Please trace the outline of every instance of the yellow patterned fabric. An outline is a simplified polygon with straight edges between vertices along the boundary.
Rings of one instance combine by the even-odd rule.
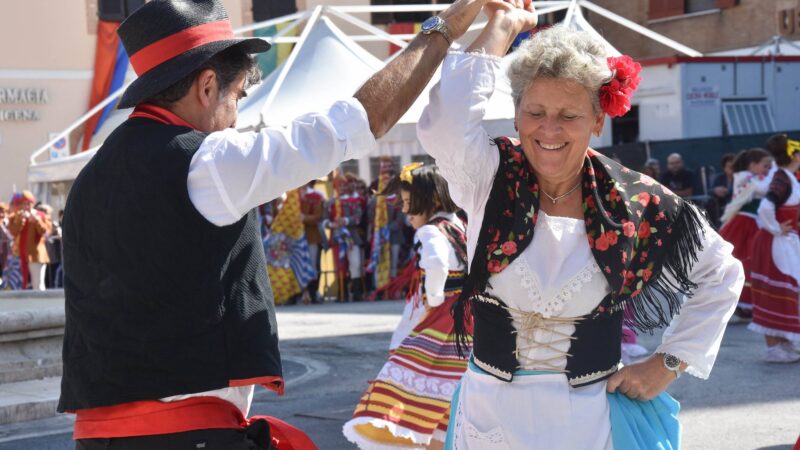
[[[388,212],[385,195],[376,195],[375,214],[373,228],[373,238],[371,256],[372,260],[370,264],[374,271],[375,283],[376,288],[381,289],[390,282],[391,259],[391,248],[389,239],[388,218]],[[379,177],[378,184],[378,193],[383,192],[389,181],[389,174],[383,170]]]
[[[289,192],[273,223],[271,231],[273,236],[283,234],[295,242],[304,236],[304,228],[300,215],[300,194],[298,189]],[[291,267],[285,264],[280,264],[267,253],[267,269],[272,286],[275,304],[284,304],[293,296],[301,293],[301,288]],[[288,259],[292,255],[283,255]],[[285,250],[290,253],[289,249]]]

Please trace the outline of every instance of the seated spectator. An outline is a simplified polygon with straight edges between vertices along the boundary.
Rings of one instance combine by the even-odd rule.
[[[722,156],[720,164],[722,168],[722,172],[716,175],[712,182],[712,194],[717,202],[719,211],[723,211],[725,206],[729,203],[732,197],[733,179],[733,165],[736,154],[731,153],[727,153]]]
[[[684,198],[691,197],[694,193],[694,173],[684,167],[684,163],[681,154],[673,153],[667,157],[667,171],[663,173],[660,178],[660,182],[671,190],[676,194]]]
[[[655,180],[658,180],[660,177],[660,164],[658,160],[654,158],[648,158],[641,170],[641,174],[642,173],[649,176]]]

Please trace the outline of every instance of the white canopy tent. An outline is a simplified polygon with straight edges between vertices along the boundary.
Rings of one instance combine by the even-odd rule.
[[[354,93],[360,85],[385,64],[351,40],[325,16],[319,16],[315,23],[307,25],[309,32],[302,46],[295,49],[294,58],[286,61],[260,84],[249,92],[247,97],[240,103],[237,129],[252,130],[267,126],[287,126],[293,118],[309,111],[322,110],[337,100]]]
[[[273,43],[294,43],[294,48],[286,61],[253,90],[240,106],[240,130],[251,130],[266,126],[284,126],[294,117],[304,112],[323,109],[335,100],[352,94],[362,82],[384,64],[356,43],[380,41],[391,43],[403,48],[414,35],[392,35],[354,16],[358,13],[428,11],[433,13],[447,8],[447,4],[426,5],[347,6],[319,6],[310,11],[303,11],[240,28],[235,32],[240,35],[258,29],[281,24],[285,25],[277,35],[263,38]],[[115,103],[127,87],[127,83],[32,154],[28,171],[30,187],[45,198],[49,198],[48,183],[68,183],[74,179],[108,134],[126,118],[130,111],[115,111],[92,139],[93,150],[52,161],[40,161],[54,143],[67,136],[108,104]],[[574,28],[587,31],[603,41],[611,54],[620,53],[593,28],[581,13],[584,8],[604,17],[688,56],[702,56],[699,52],[671,40],[586,0],[564,0],[560,1],[533,1],[541,14],[566,9],[565,23]],[[416,139],[416,123],[428,98],[428,90],[439,79],[437,74],[418,100],[391,131],[379,141],[380,147],[378,155],[398,156],[406,162],[411,155],[423,153]],[[507,81],[501,81],[488,105],[484,126],[491,135],[512,134],[513,105]],[[330,19],[345,22],[365,32],[361,35],[346,35]],[[456,46],[472,38],[486,23],[476,23]],[[369,160],[359,161],[361,176],[369,177]],[[302,26],[301,36],[287,36],[290,32]],[[606,122],[606,135],[610,137],[610,122]],[[592,142],[598,146],[604,142]]]
[[[771,38],[762,44],[758,46],[745,47],[743,48],[710,53],[709,56],[762,56],[771,55],[794,56],[800,55],[800,41],[793,41],[777,35]]]

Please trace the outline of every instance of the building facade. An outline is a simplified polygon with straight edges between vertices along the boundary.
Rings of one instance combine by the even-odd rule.
[[[800,0],[593,0],[594,3],[649,29],[705,54],[759,45],[778,35],[794,40],[800,39]],[[652,40],[646,39],[624,27],[598,14],[589,12],[586,18],[599,32],[621,52],[637,58],[649,58],[675,56],[675,51]]]
[[[21,190],[27,187],[26,172],[31,154],[87,112],[93,75],[99,9],[122,5],[126,0],[109,1],[99,0],[1,0],[0,5],[0,119],[0,201],[8,202],[14,188]],[[222,0],[235,27],[253,22],[253,0]],[[79,133],[74,133],[71,139],[59,142],[52,150],[56,156],[75,152]],[[56,183],[51,187],[56,191],[67,188]]]

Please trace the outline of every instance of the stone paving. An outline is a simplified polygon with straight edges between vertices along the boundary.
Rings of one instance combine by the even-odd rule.
[[[357,304],[302,305],[278,308],[278,318],[282,349],[287,371],[287,393],[283,398],[262,390],[256,393],[252,409],[252,414],[271,414],[288,421],[307,431],[322,450],[354,448],[341,436],[341,426],[349,417],[367,383],[377,372],[385,360],[390,333],[396,325],[402,308],[402,302],[377,302]],[[714,450],[791,450],[800,433],[800,364],[772,365],[761,362],[762,342],[760,337],[746,330],[746,326],[738,324],[728,328],[717,363],[710,379],[704,382],[685,374],[670,387],[670,393],[682,403],[683,449]],[[72,416],[64,415],[51,418],[0,426],[0,450],[71,449],[75,446],[70,439]],[[57,379],[50,379],[38,394],[57,396]],[[651,350],[657,346],[660,335],[641,336],[639,341]],[[0,399],[7,394],[0,388]]]

